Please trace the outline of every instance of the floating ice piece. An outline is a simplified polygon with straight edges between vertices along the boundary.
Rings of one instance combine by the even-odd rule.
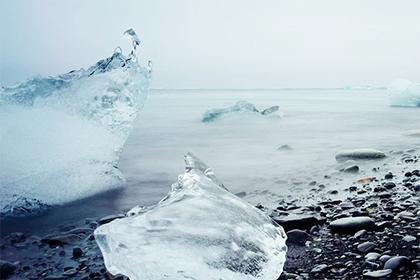
[[[234,105],[226,108],[220,109],[213,109],[206,111],[202,119],[202,122],[211,122],[222,117],[222,116],[235,113],[249,113],[261,116],[265,116],[274,115],[275,112],[279,111],[279,106],[273,106],[260,111],[253,104],[246,101],[239,101]]]
[[[266,214],[229,192],[215,177],[211,169],[191,154],[187,154],[185,158],[186,164],[186,173],[179,176],[178,182],[172,185],[172,189],[164,199],[150,208],[138,207],[132,209],[125,218],[115,220],[96,229],[95,238],[102,252],[107,270],[113,274],[123,274],[134,280],[144,279],[151,280],[169,279],[176,280],[195,279],[218,280],[222,279],[237,280],[275,280],[281,274],[286,255],[285,234],[282,228],[274,224]]]
[[[345,150],[341,151],[336,154],[336,160],[338,161],[342,161],[352,159],[375,159],[384,158],[386,155],[382,152],[378,150],[372,149],[356,149],[352,150]]]
[[[420,84],[416,84],[408,80],[400,79],[396,79],[388,86],[388,90],[390,95],[390,106],[409,107],[420,107]]]
[[[420,129],[412,129],[414,130],[409,130],[404,132],[403,135],[408,136],[416,137],[420,137]]]
[[[118,169],[119,153],[132,129],[132,124],[144,102],[148,91],[150,74],[136,62],[126,58],[121,52],[115,52],[112,56],[102,60],[86,70],[82,69],[55,77],[39,77],[23,82],[15,87],[0,88],[0,213],[17,215],[40,211],[50,205],[59,204],[82,198],[117,186],[122,183],[123,178]]]

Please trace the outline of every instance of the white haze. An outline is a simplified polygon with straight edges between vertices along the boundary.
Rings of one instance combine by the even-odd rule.
[[[420,9],[420,2],[415,0],[399,1],[371,0],[269,1],[244,0],[226,1],[197,1],[189,0],[167,1],[86,1],[82,0],[66,1],[44,0],[39,1],[1,0],[0,8],[0,85],[10,85],[34,75],[53,75],[86,66],[111,53],[116,45],[129,46],[121,37],[124,30],[131,27],[135,29],[142,40],[140,56],[144,59],[152,59],[154,63],[154,76],[153,87],[176,88],[262,88],[285,87],[329,87],[366,84],[383,85],[398,77],[418,81],[420,70],[420,27],[418,13]]]

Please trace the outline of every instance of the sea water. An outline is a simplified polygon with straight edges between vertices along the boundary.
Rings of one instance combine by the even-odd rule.
[[[168,191],[171,184],[177,180],[177,175],[183,173],[183,155],[191,151],[208,164],[232,193],[240,193],[245,200],[254,204],[261,203],[271,207],[283,199],[296,199],[309,193],[309,182],[315,181],[332,189],[342,189],[349,186],[357,179],[372,175],[372,168],[379,166],[379,162],[359,162],[360,174],[345,174],[339,171],[341,165],[335,161],[335,153],[343,149],[364,148],[379,149],[388,155],[384,160],[390,170],[396,168],[395,157],[408,148],[420,149],[420,138],[405,135],[406,131],[420,128],[420,108],[389,107],[388,91],[384,90],[285,89],[281,90],[152,90],[134,125],[134,129],[127,141],[120,157],[120,169],[127,182],[119,189],[54,208],[39,216],[28,219],[24,227],[15,220],[6,224],[6,230],[38,231],[60,224],[70,223],[88,217],[95,217],[122,212],[136,205],[147,205],[157,203]],[[240,100],[245,100],[262,109],[279,104],[283,116],[279,118],[267,118],[244,115],[234,115],[209,123],[201,122],[204,113],[207,109],[228,107]],[[278,149],[284,145],[289,145],[292,149]],[[335,176],[338,180],[325,179]]]

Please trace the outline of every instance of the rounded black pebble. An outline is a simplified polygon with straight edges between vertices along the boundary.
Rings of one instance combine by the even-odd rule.
[[[390,172],[385,175],[385,179],[391,179],[395,176]]]
[[[391,189],[397,186],[396,185],[394,182],[388,182],[384,184],[384,187],[387,189]]]
[[[405,175],[407,177],[411,177],[412,175],[412,173],[410,172],[406,172]]]
[[[73,253],[72,251],[73,258],[78,258],[82,256],[83,252],[81,248],[77,247],[73,248]]]
[[[386,262],[384,265],[384,269],[390,269],[393,271],[395,271],[400,269],[403,267],[409,267],[411,264],[411,262],[409,258],[405,256],[395,256],[386,261]]]
[[[17,269],[16,265],[10,262],[2,260],[0,260],[0,279],[5,279],[10,276],[14,274],[15,270]]]
[[[302,230],[296,229],[295,229],[288,231],[286,234],[288,238],[287,239],[286,243],[289,247],[291,245],[300,246],[305,246],[306,241],[312,240],[312,238],[309,234]]]

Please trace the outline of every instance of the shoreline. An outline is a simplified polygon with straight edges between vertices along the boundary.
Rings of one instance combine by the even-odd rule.
[[[376,279],[420,279],[420,209],[420,189],[419,156],[415,149],[409,153],[402,153],[398,159],[404,172],[380,174],[380,168],[371,171],[372,176],[367,177],[355,184],[336,191],[346,199],[327,199],[304,206],[297,205],[296,201],[286,200],[280,203],[276,209],[267,208],[260,204],[256,206],[268,214],[288,232],[288,251],[284,271],[279,279]],[[0,241],[2,279],[9,273],[8,279],[128,279],[122,276],[112,276],[106,271],[100,251],[93,237],[95,227],[121,217],[122,213],[99,218],[84,218],[75,223],[57,228],[42,236],[28,235],[17,232],[2,236]],[[350,217],[369,217],[373,223],[368,222],[356,231],[354,227],[348,227],[337,231],[332,228],[331,223],[340,219]],[[322,184],[307,182],[311,189],[307,195],[312,196],[322,188]],[[400,256],[394,259],[393,269],[382,269],[392,256]]]

